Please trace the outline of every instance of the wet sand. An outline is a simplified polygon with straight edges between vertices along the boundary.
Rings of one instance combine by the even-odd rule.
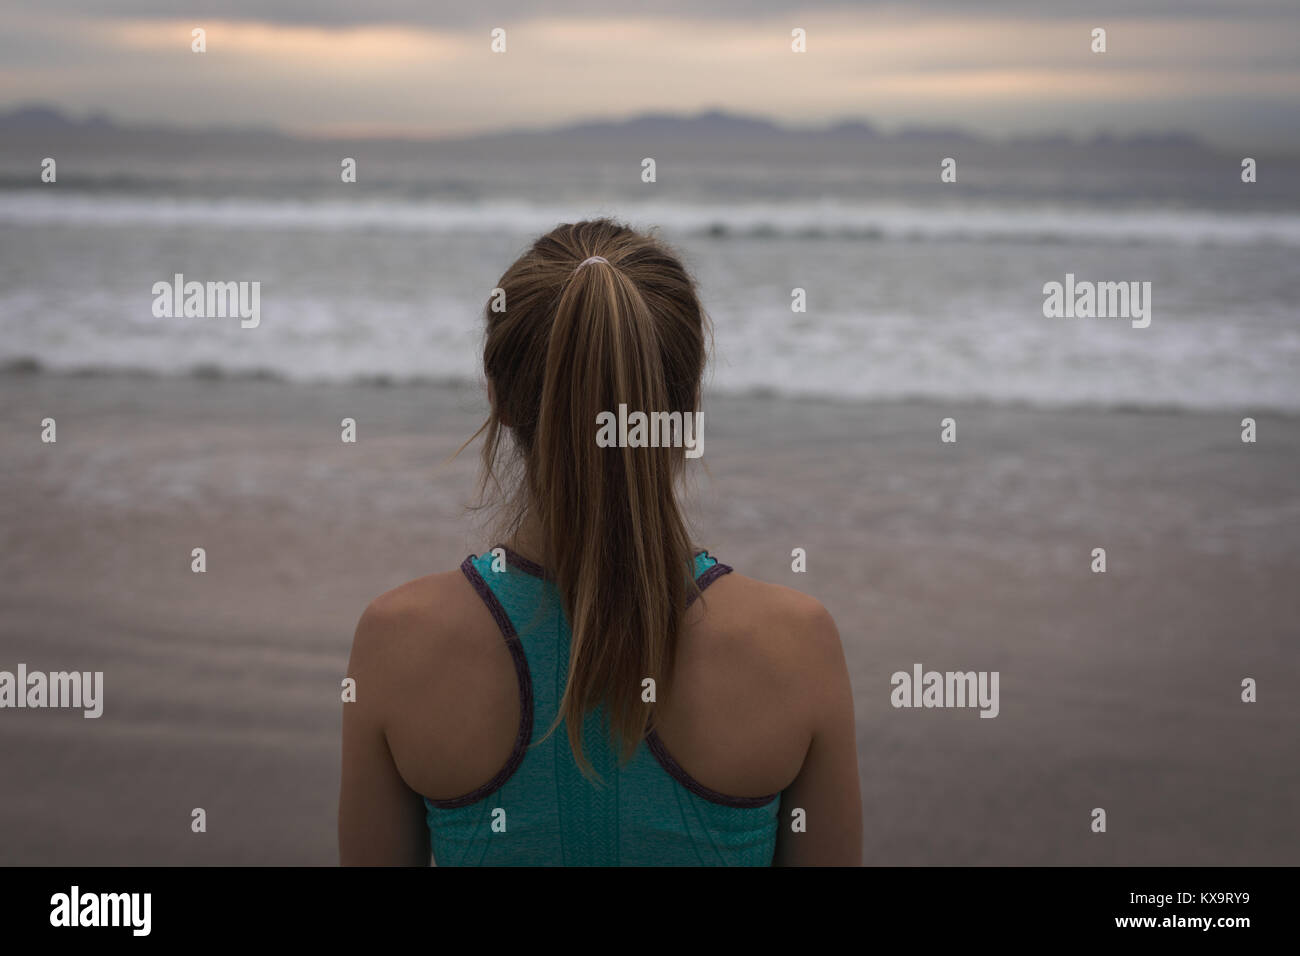
[[[1207,415],[898,404],[859,405],[712,396],[705,405],[706,449],[691,490],[699,542],[746,574],[804,589],[823,601],[838,621],[855,686],[868,864],[1300,864],[1300,640],[1300,419],[1260,415],[1258,444],[1239,442],[1241,411]],[[445,460],[482,420],[482,396],[472,387],[295,386],[259,381],[88,378],[0,374],[0,669],[104,671],[104,716],[88,721],[75,711],[0,710],[0,864],[334,864],[340,697],[353,625],[369,598],[407,579],[450,567],[490,543],[465,511],[477,464],[476,447],[449,465]],[[889,675],[919,662],[927,669],[1000,671],[1000,716],[989,721],[973,710],[893,709]],[[939,421],[957,418],[958,443],[940,444]],[[358,444],[339,441],[341,418],[358,420]],[[1107,548],[1108,573],[1090,573],[1092,548]],[[1240,702],[1242,678],[1258,680],[1259,702]],[[791,573],[790,551],[807,549],[808,573]],[[40,442],[40,421],[57,419],[57,444]],[[192,808],[207,810],[208,833],[190,832]],[[1092,808],[1107,809],[1107,833],[1090,832]],[[192,548],[206,548],[207,573],[190,572]]]

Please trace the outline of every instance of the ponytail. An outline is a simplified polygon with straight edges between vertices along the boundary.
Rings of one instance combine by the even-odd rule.
[[[545,563],[557,587],[572,633],[567,681],[552,733],[563,719],[574,756],[584,773],[592,772],[582,746],[584,718],[603,705],[613,743],[624,761],[631,756],[651,725],[651,710],[642,700],[643,680],[651,677],[660,693],[668,689],[688,598],[694,589],[692,544],[675,492],[685,456],[682,447],[601,447],[597,441],[598,421],[621,406],[644,412],[694,413],[703,366],[703,316],[690,281],[674,256],[655,241],[606,220],[561,227],[541,239],[502,279],[512,320],[490,318],[485,364],[496,395],[485,451],[485,483],[494,463],[500,423],[509,423],[524,460],[523,490],[514,516],[516,528],[525,510],[532,515],[546,548]]]

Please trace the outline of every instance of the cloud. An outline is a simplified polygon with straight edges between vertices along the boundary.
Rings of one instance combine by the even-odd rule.
[[[508,53],[490,53],[488,30],[455,16],[439,22],[435,12],[462,5],[291,3],[279,6],[278,21],[231,15],[253,4],[224,3],[222,19],[148,17],[163,4],[142,0],[116,4],[113,16],[88,14],[97,4],[64,1],[42,11],[21,0],[0,45],[0,84],[12,104],[37,100],[75,109],[105,111],[121,119],[209,125],[276,125],[305,132],[372,128],[420,135],[461,133],[657,111],[686,112],[715,107],[797,123],[856,116],[889,123],[962,124],[997,133],[1066,128],[1167,129],[1174,123],[1207,138],[1239,137],[1254,122],[1260,135],[1297,138],[1293,90],[1300,87],[1300,17],[1264,20],[1272,0],[1235,5],[1253,16],[1221,18],[1222,4],[1156,2],[1142,7],[1143,18],[1117,14],[1104,18],[1110,52],[1090,53],[1090,30],[1101,21],[1091,7],[1084,18],[1075,4],[1043,5],[1004,0],[973,7],[936,2],[906,8],[885,4],[810,7],[790,12],[726,16],[737,4],[693,5],[690,15],[671,16],[673,2],[621,15],[619,4],[602,4],[600,16],[554,12],[587,9],[581,2],[548,4],[546,17],[533,16],[531,4],[496,4],[489,11],[508,31]],[[1216,10],[1216,14],[1172,20],[1149,16],[1175,7]],[[808,31],[808,54],[790,53],[790,24],[796,22]],[[208,53],[190,53],[190,29],[197,24],[208,30]]]
[[[619,20],[634,16],[677,21],[700,19],[728,19],[738,23],[756,17],[772,16],[790,20],[821,13],[883,15],[903,13],[915,17],[968,17],[974,9],[981,17],[1042,21],[1074,18],[1085,12],[1089,18],[1125,18],[1137,15],[1150,19],[1201,17],[1237,20],[1295,16],[1295,0],[1146,0],[1138,5],[1131,0],[1091,0],[1084,6],[1073,0],[980,0],[977,5],[968,0],[822,0],[792,3],[787,0],[657,0],[652,4],[621,0],[546,0],[545,17]],[[441,31],[481,25],[510,25],[536,18],[542,6],[534,0],[495,0],[486,3],[458,0],[281,0],[271,5],[262,0],[223,0],[216,4],[193,6],[193,16],[233,20],[253,20],[284,25],[339,27],[363,25],[414,26]],[[177,11],[173,0],[10,0],[5,5],[15,13],[54,17],[136,20],[175,18]]]

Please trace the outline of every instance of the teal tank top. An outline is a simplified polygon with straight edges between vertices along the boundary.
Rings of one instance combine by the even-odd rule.
[[[538,742],[556,716],[568,673],[570,632],[557,589],[540,566],[504,548],[505,559],[494,572],[492,553],[466,558],[461,568],[495,619],[514,661],[519,687],[521,721],[513,753],[495,777],[477,790],[454,799],[424,801],[436,866],[565,866],[771,865],[775,849],[780,794],[749,798],[728,796],[709,789],[685,773],[651,729],[628,763],[621,765],[605,731],[603,707],[587,715],[582,731],[585,751],[601,781],[585,778],[574,759],[563,721],[546,740]],[[696,580],[701,590],[732,569],[702,551],[695,558]]]

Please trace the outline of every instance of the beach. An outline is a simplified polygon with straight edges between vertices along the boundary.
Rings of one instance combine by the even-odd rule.
[[[704,457],[691,465],[689,495],[698,543],[743,573],[814,594],[836,617],[854,686],[864,811],[864,860],[869,864],[1295,864],[1300,838],[1300,706],[1296,622],[1300,606],[1300,417],[1260,412],[1256,444],[1240,441],[1242,410],[1059,409],[975,402],[831,400],[709,392]],[[68,709],[0,712],[0,864],[335,864],[341,685],[355,622],[370,598],[415,576],[449,569],[491,545],[481,519],[465,513],[473,495],[478,446],[448,460],[484,417],[486,400],[474,384],[311,384],[225,376],[152,377],[11,371],[0,375],[0,667],[104,672],[104,715],[94,720]],[[891,707],[891,674],[924,668],[1000,672],[1000,713]],[[1241,702],[1242,679],[1258,681],[1258,702]],[[955,418],[957,442],[940,442],[940,421]],[[340,441],[341,420],[356,419],[357,443]],[[791,572],[792,549],[806,549],[807,573]],[[41,421],[57,420],[57,442],[41,442]],[[1107,572],[1092,573],[1093,548],[1106,548]],[[1106,809],[1107,832],[1091,832],[1092,810]],[[191,833],[191,811],[202,807],[208,830]],[[205,549],[206,572],[191,572],[192,549]]]

